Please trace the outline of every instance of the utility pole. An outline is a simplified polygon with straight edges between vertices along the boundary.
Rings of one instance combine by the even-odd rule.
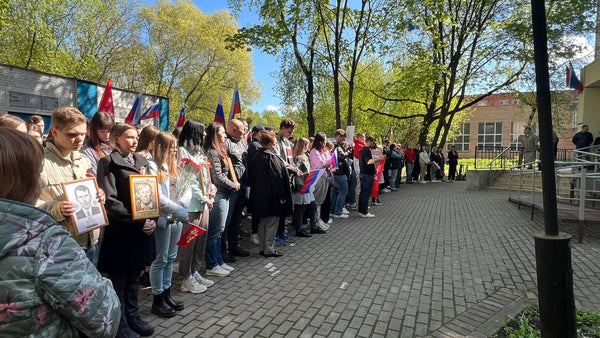
[[[574,295],[573,290],[573,275],[570,245],[571,235],[559,232],[558,227],[556,189],[554,166],[554,155],[552,151],[552,122],[549,78],[545,5],[545,0],[531,0],[533,33],[539,128],[541,165],[543,188],[544,223],[545,231],[534,234],[538,288],[538,295],[541,323],[541,337],[576,338]]]

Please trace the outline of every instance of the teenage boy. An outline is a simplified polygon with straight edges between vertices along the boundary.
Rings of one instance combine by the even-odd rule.
[[[87,158],[80,155],[79,150],[82,146],[87,131],[86,118],[77,108],[72,107],[56,108],[51,117],[51,125],[49,137],[44,152],[44,163],[41,178],[44,186],[37,204],[38,207],[48,212],[56,219],[59,224],[69,231],[86,253],[88,258],[96,265],[98,258],[98,241],[100,230],[96,229],[87,233],[76,235],[75,228],[71,221],[70,217],[75,211],[74,204],[65,200],[65,195],[60,183],[87,178],[86,174],[90,171],[91,164]],[[97,197],[100,203],[104,203],[104,192],[100,190]]]
[[[365,145],[359,152],[360,180],[360,189],[358,211],[360,217],[374,217],[374,215],[368,212],[368,208],[369,196],[371,195],[371,191],[373,187],[376,170],[375,169],[375,163],[382,162],[385,158],[383,155],[376,159],[372,159],[371,149],[375,143],[375,138],[371,136],[368,136],[365,141]]]

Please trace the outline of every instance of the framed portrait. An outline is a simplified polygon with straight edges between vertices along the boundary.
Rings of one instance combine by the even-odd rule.
[[[203,192],[206,195],[208,195],[211,189],[211,184],[212,184],[210,172],[210,164],[205,162],[199,164],[200,168],[201,180]]]
[[[108,225],[108,220],[104,206],[98,199],[98,187],[95,177],[61,183],[67,201],[73,203],[74,207],[74,213],[70,217],[77,235],[85,233],[104,226]]]
[[[158,188],[158,175],[129,175],[130,183],[132,217],[134,220],[160,217],[160,208]]]

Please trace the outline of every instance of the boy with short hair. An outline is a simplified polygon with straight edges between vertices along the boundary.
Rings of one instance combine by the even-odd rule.
[[[85,178],[92,165],[87,158],[80,155],[79,150],[83,144],[87,130],[86,118],[77,108],[71,107],[57,108],[52,114],[51,121],[50,136],[44,151],[44,164],[41,179],[44,184],[37,206],[50,213],[66,230],[70,232],[79,245],[83,248],[90,260],[96,265],[98,257],[98,241],[100,230],[96,229],[87,233],[76,235],[75,228],[71,221],[70,217],[75,211],[75,205],[65,200],[65,196],[61,183]],[[100,190],[97,198],[103,203],[105,194]]]

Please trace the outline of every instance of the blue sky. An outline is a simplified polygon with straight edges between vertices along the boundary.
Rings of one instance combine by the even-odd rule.
[[[275,57],[263,53],[259,50],[253,48],[252,55],[252,60],[254,64],[254,79],[262,84],[263,88],[262,95],[258,102],[254,103],[250,108],[254,111],[262,113],[268,106],[273,106],[277,107],[281,105],[279,99],[275,97],[274,88],[276,84],[276,80],[269,74],[277,70],[277,62]],[[226,0],[193,0],[193,3],[204,13],[211,14],[217,10],[228,9],[228,5]],[[244,7],[244,11],[239,15],[238,20],[240,27],[246,26],[252,23],[257,23],[258,19],[255,13],[251,13]],[[243,107],[244,103],[243,92],[240,92],[240,99]]]

